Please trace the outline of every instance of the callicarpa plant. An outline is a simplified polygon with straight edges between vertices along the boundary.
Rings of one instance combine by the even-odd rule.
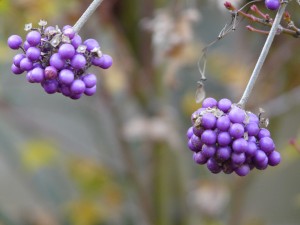
[[[206,79],[204,75],[205,65],[205,60],[199,68],[202,77],[199,83],[199,88],[196,93],[196,101],[200,102],[203,98],[202,106],[192,114],[191,118],[192,126],[187,130],[188,147],[193,153],[193,159],[198,164],[206,165],[209,171],[213,173],[219,173],[222,171],[227,174],[235,172],[238,176],[246,176],[253,169],[263,170],[270,166],[275,166],[279,164],[281,160],[281,156],[277,149],[269,131],[267,128],[269,120],[263,117],[263,110],[257,115],[244,109],[253,88],[256,80],[263,65],[271,45],[276,34],[284,33],[296,37],[300,37],[300,29],[296,27],[289,13],[285,11],[288,4],[291,0],[264,0],[265,9],[270,10],[277,11],[275,19],[271,18],[268,14],[263,13],[254,3],[260,0],[250,2],[240,9],[236,9],[230,2],[225,2],[224,5],[232,14],[232,22],[230,26],[225,26],[219,35],[217,41],[230,32],[236,29],[238,22],[238,17],[246,18],[255,22],[272,28],[268,31],[256,29],[251,26],[247,26],[248,30],[268,35],[265,43],[245,90],[239,102],[233,104],[231,100],[225,98],[218,101],[210,97],[204,99],[203,82]],[[243,11],[250,4],[250,13]],[[280,24],[283,16],[286,26]],[[206,53],[207,48],[204,48],[204,56]]]
[[[24,42],[19,35],[13,35],[8,38],[8,45],[11,49],[16,50],[21,49],[23,53],[18,53],[13,59],[11,70],[14,74],[19,75],[26,71],[26,78],[29,83],[40,83],[47,94],[60,93],[72,99],[78,99],[84,94],[88,96],[95,94],[97,86],[97,78],[95,74],[87,72],[91,66],[96,66],[107,70],[112,64],[112,58],[107,54],[103,54],[101,50],[98,41],[94,39],[88,39],[83,41],[81,37],[78,33],[79,31],[90,16],[100,4],[102,0],[94,0],[74,26],[66,25],[61,29],[57,26],[47,26],[47,22],[42,20],[38,23],[39,27],[34,28],[31,23],[25,25],[25,29],[28,33]]]

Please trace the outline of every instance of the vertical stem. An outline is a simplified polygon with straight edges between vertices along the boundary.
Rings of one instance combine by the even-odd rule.
[[[73,27],[73,28],[77,34],[83,26],[94,12],[102,2],[104,0],[94,0],[89,6],[86,10],[78,20]]]
[[[286,7],[287,3],[288,2],[283,1],[280,8],[279,9],[276,16],[271,29],[265,43],[258,60],[253,71],[243,95],[238,104],[239,105],[243,108],[244,108],[247,101],[251,93],[258,76],[263,65],[270,48],[276,34],[282,17]]]

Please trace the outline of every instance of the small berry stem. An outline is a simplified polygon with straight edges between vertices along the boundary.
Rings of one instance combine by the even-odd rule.
[[[282,17],[285,11],[287,4],[286,2],[282,2],[282,3],[278,11],[270,31],[265,43],[258,60],[253,71],[243,95],[238,104],[242,108],[244,108],[246,103],[248,100],[253,88],[256,81],[259,75],[261,69],[263,65],[270,48],[276,34]]]
[[[94,12],[97,8],[102,2],[104,0],[94,0],[89,6],[86,10],[78,20],[73,27],[73,28],[77,34],[83,26]]]

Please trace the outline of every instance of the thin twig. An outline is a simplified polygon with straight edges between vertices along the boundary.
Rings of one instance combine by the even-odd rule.
[[[278,11],[274,21],[271,29],[264,46],[262,50],[258,60],[251,76],[243,95],[238,104],[243,108],[244,108],[247,101],[251,93],[255,83],[259,75],[261,69],[263,65],[270,48],[278,29],[280,22],[285,10],[287,3],[283,2],[280,7]]]
[[[73,28],[77,34],[83,26],[94,12],[102,2],[104,0],[94,0],[89,6],[86,10],[78,20],[73,27]]]

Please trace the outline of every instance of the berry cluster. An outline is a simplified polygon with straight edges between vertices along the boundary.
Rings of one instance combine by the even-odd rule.
[[[268,165],[274,166],[280,163],[281,159],[280,153],[275,150],[275,145],[272,139],[269,131],[265,128],[261,128],[262,123],[268,121],[264,118],[261,118],[250,112],[245,111],[227,99],[222,99],[218,102],[212,98],[206,98],[203,102],[202,107],[193,113],[191,118],[193,126],[189,128],[187,132],[188,144],[189,149],[193,151],[193,158],[196,163],[201,164],[207,164],[207,168],[213,173],[218,173],[222,171],[227,174],[234,172],[240,176],[245,176],[254,168],[261,170],[266,169]]]
[[[270,10],[278,10],[280,6],[281,2],[280,4],[280,0],[265,0],[265,6]]]
[[[93,65],[105,69],[109,68],[112,64],[112,58],[108,55],[102,54],[99,43],[93,39],[88,39],[83,42],[81,37],[76,33],[72,27],[73,26],[65,25],[61,31],[58,26],[48,26],[46,21],[41,20],[39,23],[39,28],[32,28],[32,24],[26,24],[25,29],[28,33],[24,42],[21,37],[17,35],[13,35],[8,38],[8,46],[12,49],[22,49],[23,53],[15,55],[11,69],[14,74],[21,74],[25,71],[27,72],[26,77],[30,83],[40,83],[46,93],[53,94],[57,92],[73,99],[78,99],[84,94],[90,96],[96,92],[97,77],[91,73],[86,73],[87,69]]]

